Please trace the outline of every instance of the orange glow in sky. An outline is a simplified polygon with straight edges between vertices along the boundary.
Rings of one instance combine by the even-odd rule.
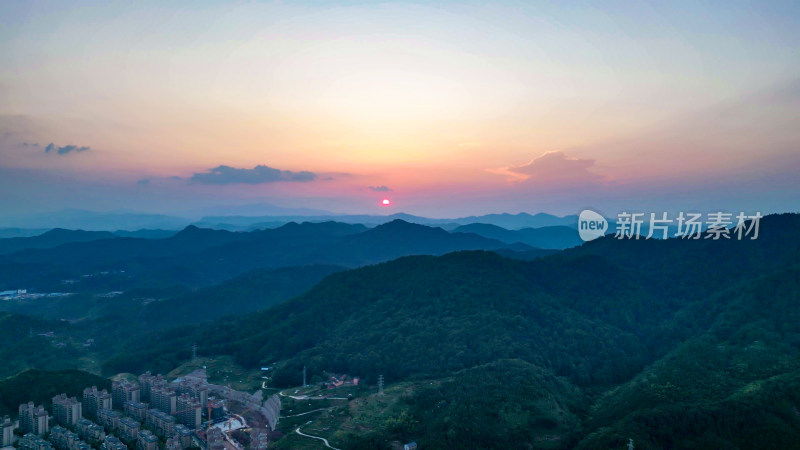
[[[450,216],[505,211],[575,213],[590,205],[597,209],[683,207],[740,209],[750,207],[782,209],[796,200],[800,147],[800,58],[800,7],[789,1],[783,10],[742,1],[721,8],[713,2],[692,2],[691,14],[682,2],[643,2],[635,8],[613,2],[583,8],[560,2],[445,2],[432,8],[417,2],[269,2],[239,3],[178,1],[165,6],[28,1],[0,3],[0,216],[66,209],[110,210],[126,207],[170,214],[204,211],[222,205],[268,203],[284,207],[362,213],[394,205],[407,213]],[[382,195],[403,196],[399,207]]]

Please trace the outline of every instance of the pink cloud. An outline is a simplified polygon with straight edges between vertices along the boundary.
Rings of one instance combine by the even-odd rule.
[[[569,182],[582,181],[580,182],[595,181],[604,177],[589,170],[595,166],[595,160],[571,157],[562,151],[549,151],[523,165],[511,166],[487,170],[492,173],[505,176],[512,181],[524,181],[534,183]]]

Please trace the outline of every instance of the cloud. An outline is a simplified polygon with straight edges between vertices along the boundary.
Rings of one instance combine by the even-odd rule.
[[[169,184],[174,185],[177,183],[184,183],[193,179],[190,177],[183,177],[175,175],[170,176],[165,176],[161,177],[157,176],[152,177],[144,178],[137,180],[135,184],[138,186],[147,186],[154,185],[165,186]]]
[[[546,182],[555,181],[588,181],[602,178],[602,176],[588,170],[595,166],[595,159],[582,159],[571,157],[560,151],[551,151],[540,156],[523,165],[511,166],[495,169],[488,169],[489,172],[505,176],[514,181]]]
[[[388,187],[383,185],[379,186],[370,186],[368,187],[371,191],[376,192],[390,192],[393,190]]]
[[[59,155],[64,155],[68,154],[72,152],[82,152],[90,150],[90,147],[86,146],[66,145],[68,146],[58,147],[53,144],[55,143],[49,143],[45,148],[45,152],[48,153],[55,152]]]
[[[311,172],[305,171],[296,172],[272,168],[265,165],[257,165],[253,169],[235,168],[229,166],[221,165],[206,172],[200,173],[195,173],[190,179],[190,181],[203,184],[256,184],[278,182],[306,182],[315,180],[317,175]]]

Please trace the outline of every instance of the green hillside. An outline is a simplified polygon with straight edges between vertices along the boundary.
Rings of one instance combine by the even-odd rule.
[[[204,288],[191,292],[148,304],[141,312],[140,319],[148,328],[154,329],[193,323],[212,321],[221,316],[246,313],[266,309],[288,299],[303,293],[325,277],[344,268],[336,266],[322,265],[305,266],[274,269],[257,269],[218,285]]]
[[[490,252],[458,252],[439,257],[411,257],[331,275],[307,293],[263,312],[221,320],[200,331],[189,328],[174,329],[130,343],[125,352],[109,360],[104,369],[113,372],[176,365],[192,341],[202,342],[201,352],[232,355],[244,367],[280,362],[270,383],[283,387],[300,384],[303,365],[313,374],[329,371],[353,373],[372,383],[382,374],[387,381],[444,379],[436,392],[416,392],[401,403],[412,425],[401,433],[390,426],[366,436],[351,433],[342,439],[356,446],[385,445],[393,439],[412,438],[438,448],[471,448],[464,442],[502,443],[503,449],[529,445],[535,448],[603,448],[623,446],[632,438],[644,448],[759,447],[753,433],[742,431],[741,422],[751,416],[760,429],[774,431],[772,443],[799,441],[798,415],[787,414],[800,406],[792,395],[781,397],[786,389],[779,379],[793,384],[800,368],[800,319],[798,311],[800,240],[794,233],[800,226],[800,215],[785,215],[763,218],[760,239],[752,241],[675,240],[659,241],[621,241],[608,237],[559,254],[530,261],[511,260]],[[545,391],[548,408],[536,402]],[[676,414],[679,410],[693,411],[694,417]]]
[[[39,368],[60,369],[76,368],[80,366],[79,358],[85,354],[84,350],[76,341],[73,328],[67,322],[48,320],[4,312],[0,312],[0,368],[0,378],[11,376],[30,368]]]
[[[100,389],[111,389],[111,383],[108,379],[85,372],[77,370],[47,371],[37,370],[27,370],[15,376],[0,380],[0,415],[16,415],[20,404],[32,401],[38,405],[43,403],[48,410],[52,413],[50,406],[53,397],[62,393],[80,398],[85,387],[96,386]]]

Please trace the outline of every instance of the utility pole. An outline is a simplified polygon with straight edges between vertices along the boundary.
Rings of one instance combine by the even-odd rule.
[[[303,387],[307,387],[307,374],[306,367],[304,364],[303,371]]]
[[[634,450],[634,442],[632,438],[629,438],[629,441],[627,447],[628,450]]]
[[[378,395],[384,395],[384,378],[382,374],[378,376],[378,386],[379,392],[378,390]]]
[[[195,342],[192,346],[192,360],[195,361],[197,360],[197,346]]]

